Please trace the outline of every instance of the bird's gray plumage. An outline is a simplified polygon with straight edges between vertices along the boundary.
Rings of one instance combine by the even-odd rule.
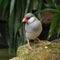
[[[30,18],[34,16],[32,13],[28,13],[24,15],[26,16],[24,17]]]
[[[26,23],[25,26],[26,33],[27,32],[32,32],[30,33],[34,32],[39,31],[41,27],[40,28],[41,23],[38,19],[37,21],[37,18],[34,17],[34,21]]]
[[[30,18],[26,24],[25,25],[26,37],[29,39],[35,39],[36,38],[41,34],[42,30],[42,25],[40,21],[31,13],[29,13],[25,15],[28,19],[29,16]]]

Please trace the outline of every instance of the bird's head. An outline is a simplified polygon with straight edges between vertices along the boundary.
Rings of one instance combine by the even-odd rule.
[[[31,13],[27,13],[24,17],[22,21],[23,22],[27,23],[29,21],[30,22],[34,20],[31,18],[35,16]]]

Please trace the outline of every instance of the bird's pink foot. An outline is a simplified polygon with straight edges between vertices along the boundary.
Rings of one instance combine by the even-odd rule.
[[[39,40],[39,43],[44,44],[45,42],[41,40]]]
[[[30,46],[27,47],[31,50],[32,50],[34,49]]]
[[[42,44],[46,43],[44,41],[37,38],[38,42],[38,43]]]

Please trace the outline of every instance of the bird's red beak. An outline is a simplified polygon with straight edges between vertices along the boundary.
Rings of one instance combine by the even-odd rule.
[[[24,23],[28,22],[27,18],[25,16],[22,21],[22,22],[26,22]]]

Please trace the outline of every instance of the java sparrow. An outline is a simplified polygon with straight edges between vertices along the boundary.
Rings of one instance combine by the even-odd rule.
[[[24,17],[22,21],[23,22],[25,22],[25,29],[26,33],[25,34],[27,41],[29,49],[33,50],[32,49],[32,47],[30,45],[29,40],[33,39],[31,40],[38,39],[37,37],[41,34],[42,30],[42,26],[41,21],[37,19],[34,15],[35,14],[29,13],[27,13]]]

